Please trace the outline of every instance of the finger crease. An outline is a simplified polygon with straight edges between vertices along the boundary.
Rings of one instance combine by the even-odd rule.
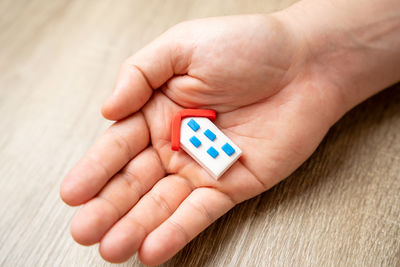
[[[181,180],[185,183],[185,185],[189,188],[191,192],[196,189],[196,187],[191,180],[181,175],[177,176],[176,177],[175,175],[176,179]]]
[[[155,88],[153,87],[145,74],[145,73],[140,67],[135,64],[133,64],[129,65],[135,69],[140,72],[141,75],[147,84],[148,86],[151,90],[155,90]]]
[[[262,188],[264,191],[270,188],[270,186],[266,186],[268,185],[264,183],[261,178],[260,178],[252,172],[249,168],[245,167],[249,172],[262,187]],[[243,165],[244,167],[243,163],[239,162]]]
[[[161,166],[162,169],[164,174],[167,173],[167,170],[164,165],[158,152],[154,149],[153,148],[155,155],[156,153],[156,156],[160,166]]]
[[[229,194],[219,190],[213,187],[207,186],[203,186],[198,188],[206,188],[216,192],[217,193],[219,193],[226,197],[231,204],[233,206],[237,205],[239,202],[232,198]]]
[[[173,153],[171,157],[167,159],[165,163],[164,164],[159,154],[165,149],[165,150],[169,150],[170,148],[170,140],[163,139],[159,139],[157,144],[153,144],[153,146],[154,146],[162,166],[163,166],[164,172],[168,174],[175,173],[175,171],[171,169],[171,165],[173,161],[173,159],[177,154],[178,153]]]
[[[131,182],[128,177],[125,176],[132,175],[130,176],[135,177],[134,175],[128,172],[125,173],[121,173],[121,179],[127,184],[129,188],[137,194],[137,198],[139,199],[142,196],[143,192],[143,186],[138,182]],[[139,185],[138,184],[142,186],[136,186],[134,185]]]
[[[127,158],[130,159],[134,154],[128,142],[125,137],[124,137],[116,131],[111,127],[110,129],[110,133],[115,136],[114,137],[113,139],[116,144],[123,150],[124,150],[127,155]]]
[[[147,235],[149,231],[146,229],[144,225],[140,223],[135,219],[134,218],[129,216],[126,216],[122,219],[125,219],[133,224],[133,225],[138,226],[139,226],[140,230],[141,228],[145,236]]]
[[[189,197],[187,200],[190,205],[204,216],[207,220],[207,224],[211,224],[215,220],[214,218],[205,207],[203,204],[193,202]]]
[[[122,215],[122,212],[112,201],[105,197],[101,195],[98,195],[98,198],[107,203],[116,211],[118,217],[119,219]]]
[[[171,218],[169,218],[168,222],[183,235],[185,243],[189,243],[191,239],[189,234],[188,233],[180,224],[176,222]]]
[[[106,179],[107,178],[111,177],[111,174],[107,168],[102,161],[98,160],[98,158],[94,157],[89,154],[88,156],[89,160],[90,160],[95,163],[95,165],[101,166],[100,167],[105,175]]]
[[[150,197],[156,202],[159,207],[161,207],[168,212],[169,216],[170,215],[174,212],[173,211],[169,206],[167,203],[167,202],[164,197],[163,198],[160,194],[150,193]]]
[[[241,160],[240,158],[238,161],[238,164],[242,165],[254,178],[261,186],[264,191],[269,189],[272,186],[266,186],[268,185],[264,183],[261,178],[260,178],[256,175],[254,174],[252,170],[249,169],[251,168],[246,167]]]

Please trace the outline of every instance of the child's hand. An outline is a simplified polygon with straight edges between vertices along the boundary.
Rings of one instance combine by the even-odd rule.
[[[140,259],[146,264],[152,265],[161,263],[170,258],[210,224],[238,203],[263,192],[289,175],[313,152],[329,128],[346,110],[341,102],[344,96],[339,92],[338,81],[332,82],[320,76],[314,67],[321,63],[310,52],[312,45],[300,36],[295,24],[285,21],[287,13],[274,16],[258,15],[205,19],[178,24],[128,60],[122,65],[113,95],[108,99],[103,107],[103,113],[106,118],[119,121],[109,128],[70,172],[62,185],[61,194],[64,201],[70,205],[86,204],[80,209],[73,220],[71,229],[74,239],[81,244],[90,245],[99,242],[101,256],[111,262],[125,261],[138,251]],[[214,179],[183,151],[175,152],[170,149],[170,126],[172,118],[179,109],[191,107],[216,109],[217,113],[216,125],[244,151],[242,157],[218,180]]]

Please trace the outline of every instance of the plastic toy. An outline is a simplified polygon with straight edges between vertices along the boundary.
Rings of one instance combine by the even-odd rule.
[[[242,153],[241,149],[237,146],[210,121],[215,120],[216,114],[214,110],[194,109],[184,109],[177,113],[172,122],[171,143],[171,150],[178,151],[180,147],[194,159],[216,179],[220,178],[227,169],[240,157]]]

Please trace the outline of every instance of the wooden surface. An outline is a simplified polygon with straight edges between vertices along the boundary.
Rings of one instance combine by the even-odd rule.
[[[177,1],[94,1],[44,1],[1,0],[0,5],[0,223],[0,266],[111,266],[100,258],[95,247],[82,247],[74,243],[69,233],[69,222],[75,210],[64,205],[58,195],[60,182],[65,174],[109,123],[100,117],[99,107],[110,91],[120,62],[173,24],[190,18],[243,13],[266,12],[283,8],[292,2],[275,0],[265,1]],[[400,85],[383,92],[364,103],[346,115],[329,133],[313,156],[290,177],[269,191],[238,206],[211,226],[164,266],[400,266]],[[133,258],[122,266],[139,266],[137,259]]]

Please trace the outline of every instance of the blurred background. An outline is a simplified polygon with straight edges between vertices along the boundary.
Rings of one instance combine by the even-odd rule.
[[[120,63],[129,56],[174,24],[193,18],[249,13],[264,13],[282,9],[294,2],[290,0],[193,1],[175,0],[168,1],[154,0],[94,0],[82,1],[56,0],[0,0],[0,266],[111,266],[98,256],[97,247],[83,247],[73,242],[69,232],[69,223],[76,209],[66,207],[59,198],[59,186],[65,174],[110,123],[101,117],[100,106],[111,91]],[[354,109],[333,127],[312,157],[290,177],[264,194],[239,205],[211,226],[164,266],[400,266],[400,85],[395,85],[370,99]],[[121,266],[141,266],[135,257]]]

